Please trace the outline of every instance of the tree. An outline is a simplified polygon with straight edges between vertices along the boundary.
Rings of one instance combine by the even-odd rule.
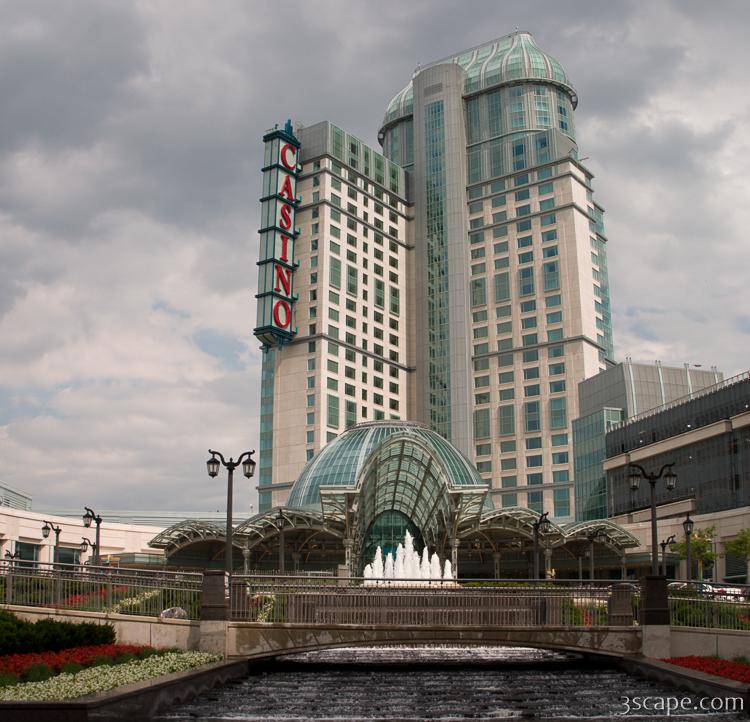
[[[713,550],[713,539],[715,532],[715,527],[711,526],[703,529],[696,529],[691,536],[691,559],[697,562],[698,566],[698,581],[703,579],[704,564],[713,562],[716,556]],[[686,559],[686,545],[685,541],[681,541],[670,546],[670,550],[678,555],[680,559]],[[688,577],[690,577],[690,570],[688,570]]]
[[[731,540],[723,543],[725,554],[742,559],[746,562],[747,567],[747,581],[750,582],[750,527],[742,530]]]

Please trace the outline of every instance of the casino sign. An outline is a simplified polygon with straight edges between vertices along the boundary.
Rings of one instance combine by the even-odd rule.
[[[263,172],[263,191],[261,201],[260,251],[257,303],[257,324],[254,333],[262,343],[263,349],[285,344],[294,337],[296,330],[293,326],[293,306],[297,299],[293,287],[293,275],[298,264],[294,260],[294,248],[298,232],[295,227],[296,210],[299,202],[296,196],[296,188],[299,169],[299,157],[300,143],[294,133],[289,119],[283,129],[275,128],[263,137],[265,148]]]

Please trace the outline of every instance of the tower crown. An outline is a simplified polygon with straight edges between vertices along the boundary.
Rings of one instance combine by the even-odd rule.
[[[417,68],[415,75],[427,68],[438,64],[457,63],[466,73],[464,95],[492,87],[527,82],[536,82],[554,85],[564,90],[570,97],[574,109],[577,104],[577,95],[567,74],[560,63],[554,58],[541,50],[531,34],[526,31],[516,31],[511,34]],[[382,124],[383,128],[404,117],[411,115],[413,111],[413,88],[411,82],[390,101]]]

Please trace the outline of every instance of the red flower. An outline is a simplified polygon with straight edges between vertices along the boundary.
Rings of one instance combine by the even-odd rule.
[[[100,658],[113,659],[125,654],[137,654],[144,650],[151,650],[151,647],[144,646],[107,644],[84,647],[80,647],[54,652],[35,653],[8,655],[0,658],[0,674],[11,674],[22,678],[30,666],[43,664],[59,672],[66,663],[75,663],[84,666],[91,666]]]
[[[703,672],[712,675],[723,677],[745,683],[750,683],[750,665],[728,660],[724,660],[707,657],[691,656],[677,657],[663,660],[669,663]]]

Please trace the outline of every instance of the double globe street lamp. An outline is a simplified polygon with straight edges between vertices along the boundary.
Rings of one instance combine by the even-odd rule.
[[[102,521],[102,517],[97,514],[90,508],[85,506],[85,512],[82,518],[84,526],[87,528],[91,527],[92,522],[95,522],[96,526],[95,544],[92,544],[93,552],[93,564],[97,567],[100,563],[100,528]],[[81,550],[86,552],[86,549]]]
[[[256,463],[252,457],[256,450],[243,452],[235,462],[231,456],[227,462],[219,451],[208,449],[212,457],[206,462],[208,474],[211,478],[217,477],[222,464],[228,471],[227,502],[225,565],[226,572],[231,575],[233,571],[233,551],[232,543],[233,529],[232,518],[233,496],[233,472],[241,464],[245,478],[251,479],[254,475]]]
[[[99,548],[98,543],[92,541],[86,537],[82,537],[82,541],[80,545],[80,552],[85,553],[90,545],[92,547],[93,555],[93,560],[98,560]],[[95,566],[97,561],[94,561]]]
[[[55,541],[53,555],[53,564],[56,565],[59,561],[59,545],[61,530],[62,532],[60,525],[56,526],[51,522],[43,519],[44,525],[42,528],[42,534],[43,538],[47,539],[52,531],[55,533]]]
[[[640,464],[628,463],[628,473],[631,491],[639,490],[641,478],[645,478],[649,482],[651,489],[650,496],[651,518],[651,544],[652,548],[651,571],[652,576],[658,576],[658,542],[655,485],[659,479],[664,478],[665,486],[668,491],[674,490],[677,480],[677,476],[671,469],[676,464],[672,462],[662,466],[658,473],[648,473]]]
[[[536,521],[532,523],[534,550],[533,571],[534,579],[540,579],[539,549],[539,538],[540,534],[545,535],[549,533],[552,528],[552,524],[548,517],[548,512],[543,512]]]
[[[688,510],[686,518],[682,523],[685,535],[686,564],[687,568],[686,578],[689,584],[692,578],[691,540],[691,536],[693,532],[694,524],[693,520],[691,518]]]

